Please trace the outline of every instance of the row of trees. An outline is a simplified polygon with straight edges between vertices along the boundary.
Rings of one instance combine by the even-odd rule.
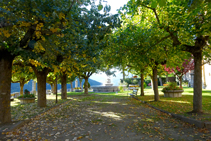
[[[88,94],[88,79],[92,74],[105,69],[104,62],[101,61],[102,55],[107,39],[107,34],[111,32],[111,29],[120,26],[120,21],[117,15],[109,15],[110,8],[109,6],[95,5],[95,3],[88,0],[57,0],[53,1],[49,0],[45,0],[33,1],[29,0],[17,1],[16,0],[12,1],[3,0],[0,9],[0,80],[0,122],[2,123],[11,122],[10,105],[10,92],[12,72],[17,73],[16,67],[21,67],[26,71],[34,73],[37,79],[38,95],[38,107],[46,107],[46,84],[47,76],[51,71],[54,80],[56,76],[60,76],[62,87],[62,100],[67,98],[66,88],[67,78],[73,79],[74,76],[79,76],[85,79],[85,94]],[[24,84],[27,80],[23,80]]]
[[[202,113],[202,58],[206,61],[210,60],[210,41],[211,28],[210,24],[211,14],[211,3],[206,0],[196,1],[186,0],[182,1],[172,0],[130,0],[119,12],[123,21],[123,27],[116,30],[110,38],[111,43],[108,45],[113,49],[108,49],[107,52],[110,52],[111,56],[107,63],[120,67],[123,71],[128,70],[136,74],[141,75],[142,85],[144,76],[148,75],[153,78],[154,98],[155,101],[159,101],[159,97],[157,81],[158,70],[164,70],[163,64],[167,68],[176,68],[178,72],[182,70],[185,64],[183,64],[184,60],[188,60],[192,57],[194,60],[194,66],[194,82],[194,86],[193,107],[193,111],[190,112],[198,113]],[[144,95],[142,88],[141,95]]]

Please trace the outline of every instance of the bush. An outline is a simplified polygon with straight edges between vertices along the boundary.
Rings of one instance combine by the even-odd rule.
[[[148,79],[144,80],[144,82],[145,82],[148,87],[150,82],[150,84],[151,84],[151,80],[146,80]],[[150,86],[151,86],[151,85],[150,85]]]
[[[134,79],[133,82],[133,84],[138,84],[138,80],[136,79]]]
[[[35,95],[34,94],[30,94],[30,90],[29,92],[26,88],[24,91],[24,94],[18,97],[19,98],[35,98]]]
[[[162,89],[162,92],[165,92],[167,90],[183,90],[183,88],[182,87],[178,87],[176,82],[168,82],[167,84],[169,85],[165,87]]]
[[[129,87],[129,84],[133,84],[137,85],[140,79],[141,78],[126,78],[125,81],[127,83],[127,87]]]
[[[88,88],[90,88],[90,83],[88,81]],[[85,88],[85,82],[83,85],[83,88]]]
[[[144,88],[148,87],[147,86],[147,85],[144,81]]]
[[[124,87],[120,85],[119,88],[120,92],[123,92],[124,91]]]

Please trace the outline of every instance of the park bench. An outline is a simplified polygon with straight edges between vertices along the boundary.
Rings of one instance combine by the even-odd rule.
[[[16,98],[20,95],[19,92],[15,92],[11,94],[10,100],[13,101],[14,101],[14,98]]]
[[[133,89],[132,93],[130,93],[128,94],[132,97],[137,96],[138,90],[139,89]]]
[[[49,95],[51,95],[52,91],[51,93],[51,90],[46,90],[46,94]]]

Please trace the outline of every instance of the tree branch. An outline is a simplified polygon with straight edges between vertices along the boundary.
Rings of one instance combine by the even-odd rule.
[[[158,24],[160,25],[160,21],[157,13],[155,8],[152,9],[155,14]]]

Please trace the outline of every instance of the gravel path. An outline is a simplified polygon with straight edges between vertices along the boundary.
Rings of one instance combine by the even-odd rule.
[[[169,116],[146,106],[146,105],[138,103],[138,101],[126,97],[108,96],[101,96],[95,95],[93,96],[81,97],[76,97],[71,101],[51,110],[46,113],[39,116],[26,125],[12,132],[5,133],[5,137],[0,141],[9,140],[15,141],[24,140],[38,140],[47,141],[45,140],[54,141],[52,140],[61,141],[77,141],[75,140],[87,141],[91,140],[96,141],[108,141],[112,140],[117,141],[138,141],[142,140],[151,141],[167,140],[190,141],[201,141],[199,140],[211,141],[211,130],[193,128],[193,126],[172,118]]]

